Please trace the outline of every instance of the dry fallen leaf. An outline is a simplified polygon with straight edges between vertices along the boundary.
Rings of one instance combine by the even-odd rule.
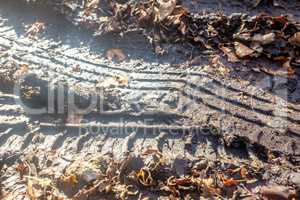
[[[102,88],[120,87],[127,87],[129,85],[129,81],[128,77],[116,75],[117,76],[109,77],[103,80],[98,82],[97,87]]]
[[[53,185],[51,180],[47,178],[40,178],[28,176],[24,176],[26,179],[27,177],[27,193],[30,197],[33,200],[37,200],[41,199],[42,196],[45,195],[47,188],[57,192],[57,190]]]
[[[89,0],[91,1],[87,2],[87,5],[85,10],[84,11],[84,15],[89,16],[93,10],[94,10],[98,7],[99,1],[100,0]]]
[[[106,58],[111,61],[113,60],[117,62],[121,62],[125,60],[127,58],[126,56],[121,49],[115,48],[111,48],[113,49],[109,49],[106,53]]]
[[[290,65],[290,60],[289,60],[284,63],[283,64],[281,68],[277,69],[273,69],[269,67],[262,67],[259,69],[267,74],[274,76],[288,77],[289,78],[295,75],[296,73],[296,72]]]
[[[253,36],[252,41],[257,42],[257,43],[265,45],[268,44],[272,43],[275,39],[275,35],[276,37],[275,33],[270,33],[263,35],[261,34],[257,34]]]
[[[120,87],[121,86],[125,86],[125,87],[129,85],[129,81],[128,77],[122,76],[117,76],[113,77],[118,81]]]
[[[29,197],[33,200],[37,200],[38,199],[38,195],[36,195],[37,192],[35,190],[33,186],[33,182],[30,180],[28,180],[27,185],[27,193]]]
[[[202,179],[201,182],[201,189],[205,195],[214,195],[219,194],[221,193],[221,189],[216,187],[215,186],[215,182],[213,178],[208,178],[206,179]]]
[[[213,67],[215,67],[214,71],[218,74],[222,76],[229,75],[227,74],[231,71],[230,70],[229,68],[224,66],[225,65],[221,62],[220,58],[221,60],[220,56],[216,55],[215,57],[211,59],[211,63]]]
[[[28,169],[27,165],[24,164],[26,163],[19,163],[16,167],[16,171],[20,173],[21,177],[28,171]]]
[[[28,36],[33,38],[35,37],[45,29],[45,24],[41,22],[36,22],[33,24],[27,29],[26,34]]]
[[[74,66],[73,65],[72,70],[74,72],[81,72],[80,64],[79,66],[78,64]]]
[[[299,47],[300,47],[300,32],[298,32],[294,34],[289,40],[290,43]]]
[[[239,184],[239,181],[235,180],[232,178],[229,179],[225,178],[224,177],[223,182],[224,186],[231,187],[231,186],[235,186]]]
[[[153,178],[152,178],[150,170],[146,168],[142,168],[137,174],[137,177],[140,183],[143,185],[149,187],[147,186],[152,186],[154,182]]]
[[[245,57],[250,56],[255,52],[254,50],[239,42],[236,42],[234,43],[236,55],[240,58],[244,58]]]
[[[176,6],[177,1],[175,0],[158,0],[156,1],[158,5],[158,6],[154,8],[155,18],[155,22],[160,22],[162,21],[170,15],[171,15],[174,10]]]
[[[243,167],[240,168],[240,174],[243,179],[247,179],[248,173],[248,172],[247,168],[243,166]]]
[[[236,55],[231,48],[223,46],[220,46],[220,48],[227,57],[229,62],[235,63],[240,61],[239,60],[239,59]]]
[[[75,186],[78,184],[78,180],[76,175],[72,174],[74,175],[66,176],[68,177],[63,177],[62,181],[64,182],[62,183],[65,183],[74,187]]]
[[[224,186],[229,187],[236,186],[241,182],[232,178],[228,178],[224,177],[224,176],[222,173],[220,177],[224,185]]]

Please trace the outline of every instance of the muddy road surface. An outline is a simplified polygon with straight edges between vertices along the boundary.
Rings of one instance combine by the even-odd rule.
[[[118,199],[136,199],[181,198],[192,199],[198,197],[235,199],[269,197],[297,198],[300,185],[299,177],[300,147],[300,72],[297,68],[292,76],[277,76],[258,69],[257,65],[267,65],[272,68],[274,63],[264,59],[249,64],[241,63],[230,65],[222,53],[210,54],[197,51],[191,46],[169,45],[167,55],[157,55],[142,31],[131,31],[121,36],[110,34],[99,37],[93,37],[94,31],[76,23],[76,19],[59,12],[56,4],[27,4],[20,1],[0,1],[0,139],[1,195],[5,199],[46,199],[47,195],[55,199],[90,199],[99,197]],[[270,9],[266,7],[270,2],[263,2],[255,8],[247,5],[253,2],[227,1],[182,1],[191,12],[202,11],[216,12],[223,9],[227,16],[237,11],[252,15],[262,12],[275,16],[288,12],[299,21],[299,1],[293,1],[294,6],[281,7],[272,5]],[[230,178],[234,170],[241,171],[238,178]],[[117,176],[117,184],[103,181]],[[157,166],[161,166],[167,178],[157,172]],[[100,158],[104,172],[98,163],[94,168],[94,161]],[[206,176],[194,175],[205,168]],[[41,27],[30,28],[37,22],[42,22]],[[274,189],[273,184],[282,185],[280,189]],[[129,170],[136,171],[133,179]],[[110,190],[102,185],[112,184]],[[190,184],[193,189],[182,188]],[[63,184],[73,185],[70,189]],[[161,185],[166,182],[167,189]],[[274,195],[274,190],[280,191]]]

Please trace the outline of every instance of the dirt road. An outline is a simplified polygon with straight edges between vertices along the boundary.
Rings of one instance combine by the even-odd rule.
[[[299,73],[290,79],[255,71],[252,67],[241,64],[237,67],[212,64],[213,56],[201,54],[193,60],[194,65],[187,61],[190,52],[184,53],[175,48],[165,56],[158,56],[152,51],[152,47],[140,32],[127,33],[123,37],[107,36],[95,39],[89,31],[72,25],[60,15],[45,7],[17,6],[17,2],[6,2],[0,1],[0,76],[1,80],[0,109],[0,152],[4,152],[2,162],[7,166],[13,166],[20,157],[27,155],[34,149],[42,149],[46,151],[56,151],[65,157],[75,159],[91,153],[112,154],[115,159],[121,159],[130,152],[138,153],[148,149],[159,149],[162,154],[173,160],[190,156],[195,158],[204,157],[213,160],[224,157],[242,162],[253,158],[267,163],[271,152],[278,157],[288,160],[292,166],[299,166],[300,156],[300,138]],[[59,108],[50,104],[57,103],[58,93],[68,98],[69,92],[74,92],[80,106],[87,105],[91,98],[95,97],[96,104],[90,113],[82,114],[75,113],[73,108],[63,101],[63,106]],[[24,27],[37,21],[43,22],[45,26],[43,33],[36,38],[30,38]],[[2,183],[4,190],[11,191],[12,184],[17,183],[21,178],[10,170],[3,173]],[[119,63],[107,60],[106,51],[113,48],[121,49],[126,56],[125,61]],[[293,168],[281,171],[281,175],[267,177],[269,182],[283,182]],[[35,114],[36,108],[47,108],[46,114]],[[21,184],[16,185],[20,185],[16,193],[20,194],[27,189]],[[207,8],[220,4],[203,1]],[[282,10],[274,7],[271,14],[279,14]],[[15,91],[11,90],[21,79],[22,83]],[[54,95],[54,102],[49,101],[49,92]],[[240,12],[248,9],[239,5]],[[25,109],[19,103],[24,103],[29,109]],[[232,9],[231,3],[226,6]],[[189,2],[187,7],[193,7]]]

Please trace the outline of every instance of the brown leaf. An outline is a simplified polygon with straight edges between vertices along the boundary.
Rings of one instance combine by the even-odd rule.
[[[236,42],[234,43],[236,55],[240,58],[244,58],[245,57],[250,56],[255,52],[254,50],[239,42]]]
[[[37,200],[38,198],[36,194],[36,192],[33,186],[33,182],[30,180],[28,180],[27,187],[27,193],[32,200]]]
[[[235,180],[232,178],[229,179],[225,178],[224,177],[223,182],[224,186],[231,187],[231,186],[235,186],[239,184],[239,181]]]
[[[47,188],[50,188],[55,190],[57,189],[52,186],[52,182],[50,179],[46,178],[43,179],[35,177],[26,176],[25,178],[27,178],[27,193],[30,197],[33,200],[37,200],[41,199],[42,196],[45,195]]]
[[[139,10],[138,23],[141,27],[145,27],[147,26],[149,21],[150,21],[151,17],[149,13],[148,13],[146,9],[142,9],[142,8]]]
[[[107,78],[102,81],[99,81],[97,85],[97,87],[103,88],[120,87],[127,87],[129,85],[129,81],[128,77],[116,75],[117,76],[109,77]]]
[[[45,24],[41,22],[36,22],[30,26],[26,32],[26,35],[30,37],[35,37],[45,29]]]
[[[122,76],[116,76],[114,77],[118,82],[120,87],[121,86],[128,86],[129,85],[129,81],[128,77]]]
[[[21,177],[28,171],[28,169],[27,165],[24,164],[26,163],[19,163],[16,167],[16,171],[20,173]]]
[[[267,67],[261,67],[260,70],[264,72],[273,76],[289,77],[287,78],[289,78],[295,75],[296,74],[295,70],[291,67],[290,62],[291,59],[289,58],[287,58],[287,61],[283,63],[282,67],[277,69],[275,69]]]
[[[170,177],[167,182],[167,185],[170,186],[178,186],[176,187],[180,186],[191,185],[192,183],[192,182],[191,178],[180,178]]]
[[[75,186],[78,184],[78,180],[76,175],[72,174],[74,175],[66,176],[68,177],[63,177],[62,182],[66,184],[70,185],[74,187]]]
[[[152,186],[154,182],[153,178],[152,178],[150,170],[146,168],[142,168],[137,174],[137,177],[140,183],[145,186]]]
[[[81,72],[80,64],[79,66],[78,64],[74,66],[73,65],[72,70],[74,72]]]
[[[272,43],[275,39],[275,35],[276,37],[275,33],[270,33],[263,35],[261,34],[257,34],[253,36],[252,41],[257,42],[257,43],[265,45],[268,44]]]
[[[109,187],[110,180],[104,179],[102,181],[101,179],[98,183],[87,189],[83,189],[78,191],[73,197],[72,199],[76,200],[81,199],[88,199],[88,197],[98,192],[98,191],[101,192],[105,191],[107,187]]]
[[[290,43],[299,47],[300,47],[300,32],[298,32],[294,34],[289,40]]]
[[[84,11],[84,15],[89,16],[93,10],[94,10],[98,7],[99,1],[100,0],[90,0],[87,4],[86,9]]]
[[[175,0],[158,0],[156,1],[158,5],[158,6],[154,8],[155,18],[155,22],[160,22],[162,21],[170,15],[171,15],[174,10],[176,6],[177,1]]]
[[[240,170],[240,174],[242,178],[246,179],[248,175],[248,171],[246,167],[241,167]]]
[[[240,61],[239,60],[239,59],[236,55],[231,48],[223,46],[220,46],[220,48],[227,57],[229,62],[235,63]]]
[[[106,53],[106,58],[111,61],[113,60],[117,62],[121,62],[125,60],[127,58],[126,56],[121,49],[115,48],[111,48],[113,49],[109,49]]]

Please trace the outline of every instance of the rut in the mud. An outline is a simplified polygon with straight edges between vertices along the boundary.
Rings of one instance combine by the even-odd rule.
[[[258,23],[264,22],[287,24],[282,34],[285,39],[279,53],[290,52],[282,59],[289,62],[290,72],[282,69],[281,61],[275,64],[273,55],[269,56],[270,44],[259,44],[263,49],[262,58],[243,66],[244,59],[239,57],[238,62],[233,66],[226,62],[229,56],[233,59],[242,47],[254,55],[252,43],[260,37],[252,35],[248,41],[239,41],[252,49],[234,43],[220,47],[214,46],[221,40],[211,41],[213,51],[191,51],[195,46],[183,47],[171,41],[151,44],[144,36],[150,32],[132,31],[130,24],[124,23],[119,32],[124,34],[122,38],[115,35],[92,38],[90,33],[80,31],[61,18],[68,16],[71,22],[83,19],[81,15],[86,8],[74,4],[74,11],[57,16],[48,8],[46,13],[41,7],[23,7],[13,2],[1,2],[0,13],[0,79],[2,91],[0,101],[0,147],[1,189],[3,198],[34,198],[41,199],[45,197],[81,199],[104,197],[120,199],[129,197],[133,199],[154,198],[196,198],[200,196],[230,198],[262,197],[295,198],[299,189],[299,111],[299,73],[296,66],[299,49],[292,40],[299,28],[296,21],[262,15],[255,20],[251,18],[249,28],[253,28],[251,19]],[[211,23],[236,18],[241,20],[242,15],[231,15],[231,10],[247,11],[247,7],[231,2],[225,8],[225,14],[204,14],[199,16],[206,20],[202,29],[210,28]],[[93,96],[97,103],[90,112],[82,114],[76,112],[67,102],[57,105],[57,94],[59,90],[66,101],[70,93],[75,93],[76,105],[86,107]],[[266,24],[267,33],[259,35],[274,45],[281,38],[270,33],[279,31]],[[52,113],[35,115],[17,104],[21,102],[30,108],[48,108]],[[198,29],[190,29],[198,21],[196,15],[182,16],[188,22],[189,34]],[[276,6],[269,14],[278,15],[283,9]],[[194,12],[199,5],[192,10],[190,2],[182,1],[183,5]],[[21,80],[18,97],[12,90]],[[152,50],[160,50],[167,55],[157,56]],[[264,8],[264,2],[256,6],[258,11]],[[49,92],[54,95],[54,103],[49,100]],[[171,44],[169,53],[165,52],[166,44]],[[179,33],[181,41],[190,42]],[[61,8],[62,4],[48,5],[52,7]],[[216,4],[204,1],[208,7]],[[249,54],[246,59],[257,60]],[[117,16],[111,16],[102,20],[110,20]],[[139,44],[132,44],[133,37]],[[273,187],[272,183],[285,186]],[[222,59],[222,51],[228,56]],[[248,12],[255,15],[255,9]],[[201,39],[192,45],[199,45]],[[260,67],[257,63],[269,65]],[[175,54],[170,53],[175,46]],[[264,31],[260,26],[257,31]],[[167,31],[160,34],[171,34]],[[87,24],[79,24],[86,28]],[[160,15],[157,20],[165,17]],[[23,9],[27,12],[17,12]],[[178,37],[178,31],[173,37]],[[185,56],[183,50],[188,52]]]

